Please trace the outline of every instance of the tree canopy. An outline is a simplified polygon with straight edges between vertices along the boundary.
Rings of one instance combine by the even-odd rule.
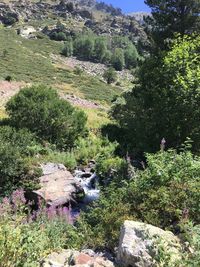
[[[141,151],[153,152],[159,149],[160,142],[163,137],[167,140],[167,147],[178,147],[189,137],[195,142],[194,149],[196,150],[200,148],[200,129],[199,122],[200,112],[199,108],[200,98],[200,67],[199,69],[200,57],[199,53],[200,45],[200,37],[184,37],[184,40],[180,37],[174,41],[172,49],[168,52],[163,53],[161,57],[152,57],[146,60],[139,73],[139,83],[133,90],[126,92],[122,98],[117,100],[113,108],[111,113],[113,117],[118,123],[124,135],[124,144],[127,150],[132,152]]]
[[[152,36],[154,40],[159,46],[163,47],[163,41],[174,36],[174,33],[179,33],[182,37],[186,34],[190,34],[195,31],[199,31],[200,27],[200,16],[199,18],[200,10],[200,0],[146,0],[145,2],[152,10],[152,18],[148,17],[148,23],[150,23]]]

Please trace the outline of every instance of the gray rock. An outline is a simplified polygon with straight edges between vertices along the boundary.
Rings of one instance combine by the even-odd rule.
[[[52,174],[58,171],[63,170],[61,171],[66,171],[66,167],[62,164],[52,163],[47,163],[45,164],[41,164],[41,167],[43,175],[47,175]]]
[[[54,252],[41,262],[41,267],[68,267],[72,266],[77,267],[114,267],[114,264],[110,261],[104,257],[101,257],[95,254],[95,252],[91,250],[84,250],[80,252],[73,250],[62,250],[61,252],[57,253]]]
[[[166,253],[169,257],[169,261],[168,266],[173,266],[174,262],[180,258],[180,251],[181,247],[178,238],[171,232],[163,230],[154,226],[138,222],[130,221],[125,221],[121,229],[120,240],[117,256],[117,260],[121,267],[149,267],[156,266],[155,256],[158,252],[158,249],[162,247]]]

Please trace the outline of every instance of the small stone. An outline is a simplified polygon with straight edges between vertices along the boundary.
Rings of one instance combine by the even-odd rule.
[[[81,253],[75,258],[74,259],[75,264],[86,264],[93,260],[94,259],[90,256],[86,254],[82,253]]]

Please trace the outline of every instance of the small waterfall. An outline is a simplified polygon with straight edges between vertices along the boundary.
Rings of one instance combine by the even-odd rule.
[[[92,202],[98,199],[100,194],[100,190],[97,188],[98,180],[96,173],[92,173],[88,172],[88,173],[85,172],[80,170],[76,170],[75,173],[75,180],[80,184],[83,189],[85,194],[84,203],[87,204]]]

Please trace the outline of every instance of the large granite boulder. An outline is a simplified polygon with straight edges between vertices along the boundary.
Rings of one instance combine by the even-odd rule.
[[[43,173],[43,175],[39,178],[40,188],[39,190],[35,190],[33,193],[37,196],[42,198],[48,206],[55,206],[55,207],[64,205],[68,203],[74,199],[78,190],[78,185],[74,178],[70,172],[66,170],[65,166],[61,164],[48,163],[41,166]]]
[[[181,247],[178,238],[171,232],[163,230],[157,227],[139,222],[131,221],[125,221],[121,229],[120,240],[117,257],[118,262],[120,267],[146,267],[159,266],[155,259],[159,256],[159,251],[163,251],[168,258],[168,266],[174,266],[175,261],[180,260],[180,253]]]
[[[59,253],[55,252],[50,255],[45,259],[41,262],[41,267],[68,267],[72,266],[77,267],[114,267],[114,265],[111,261],[107,259],[102,256],[96,254],[92,251],[90,250],[81,252],[72,250],[68,249],[70,250],[63,250]]]

